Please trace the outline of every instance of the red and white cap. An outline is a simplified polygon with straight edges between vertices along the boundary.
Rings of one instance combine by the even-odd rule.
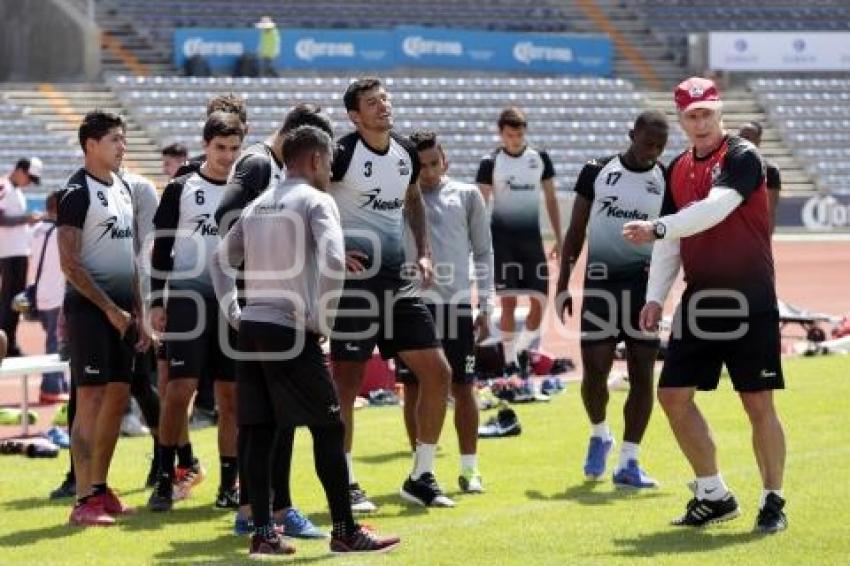
[[[678,112],[685,112],[692,109],[699,108],[705,108],[713,110],[721,109],[722,105],[718,90],[714,82],[709,79],[698,77],[691,77],[680,83],[674,90],[674,98]]]

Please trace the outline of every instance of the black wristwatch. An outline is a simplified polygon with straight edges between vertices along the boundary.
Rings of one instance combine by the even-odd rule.
[[[664,238],[666,234],[666,225],[657,220],[652,222],[653,230],[653,234],[655,238],[660,240]]]

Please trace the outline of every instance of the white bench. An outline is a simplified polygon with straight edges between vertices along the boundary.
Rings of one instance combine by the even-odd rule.
[[[56,372],[61,371],[67,374],[69,370],[67,361],[60,360],[58,354],[41,355],[6,358],[0,364],[0,381],[9,378],[21,378],[22,382],[23,401],[22,406],[22,436],[27,436],[29,431],[28,412],[29,408],[28,391],[29,376],[35,374],[40,375],[47,372]]]

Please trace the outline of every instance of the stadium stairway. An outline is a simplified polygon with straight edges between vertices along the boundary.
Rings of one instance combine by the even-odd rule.
[[[723,91],[724,107],[724,126],[731,132],[737,132],[743,123],[750,121],[758,121],[763,127],[761,153],[780,168],[782,178],[782,189],[784,195],[795,194],[802,195],[811,194],[815,189],[811,176],[793,154],[791,150],[756,98],[749,90],[741,89]],[[678,124],[671,91],[651,91],[645,93],[649,106],[664,111],[672,123]],[[666,163],[686,146],[685,136],[677,124],[674,129],[663,159]]]
[[[615,49],[613,76],[629,80],[645,88],[660,89],[677,84],[686,72],[681,64],[687,54],[674,53],[660,42],[651,32],[649,28],[637,13],[623,0],[573,0],[574,5],[581,9],[588,24],[585,30],[607,34],[612,39]]]
[[[125,117],[127,121],[127,138],[128,146],[124,162],[125,167],[154,181],[160,187],[165,180],[161,173],[161,161],[158,146],[128,113],[119,100],[107,86],[90,84],[76,85],[63,84],[59,85],[42,84],[23,86],[4,91],[5,98],[11,103],[22,108],[25,114],[40,120],[48,131],[64,135],[68,141],[69,146],[77,146],[77,133],[80,122],[85,113],[95,108],[115,112]]]
[[[146,34],[144,30],[137,28],[129,18],[122,16],[116,6],[109,2],[97,1],[95,5],[95,19],[101,30],[101,55],[102,71],[103,75],[120,74],[131,74],[143,76],[173,73],[170,54],[170,47],[160,45]],[[71,4],[83,13],[87,13],[87,0],[72,0]]]

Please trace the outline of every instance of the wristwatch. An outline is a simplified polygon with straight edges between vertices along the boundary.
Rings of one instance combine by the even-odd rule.
[[[666,225],[662,222],[657,220],[652,222],[653,230],[653,234],[655,238],[660,240],[664,238],[666,234]]]

